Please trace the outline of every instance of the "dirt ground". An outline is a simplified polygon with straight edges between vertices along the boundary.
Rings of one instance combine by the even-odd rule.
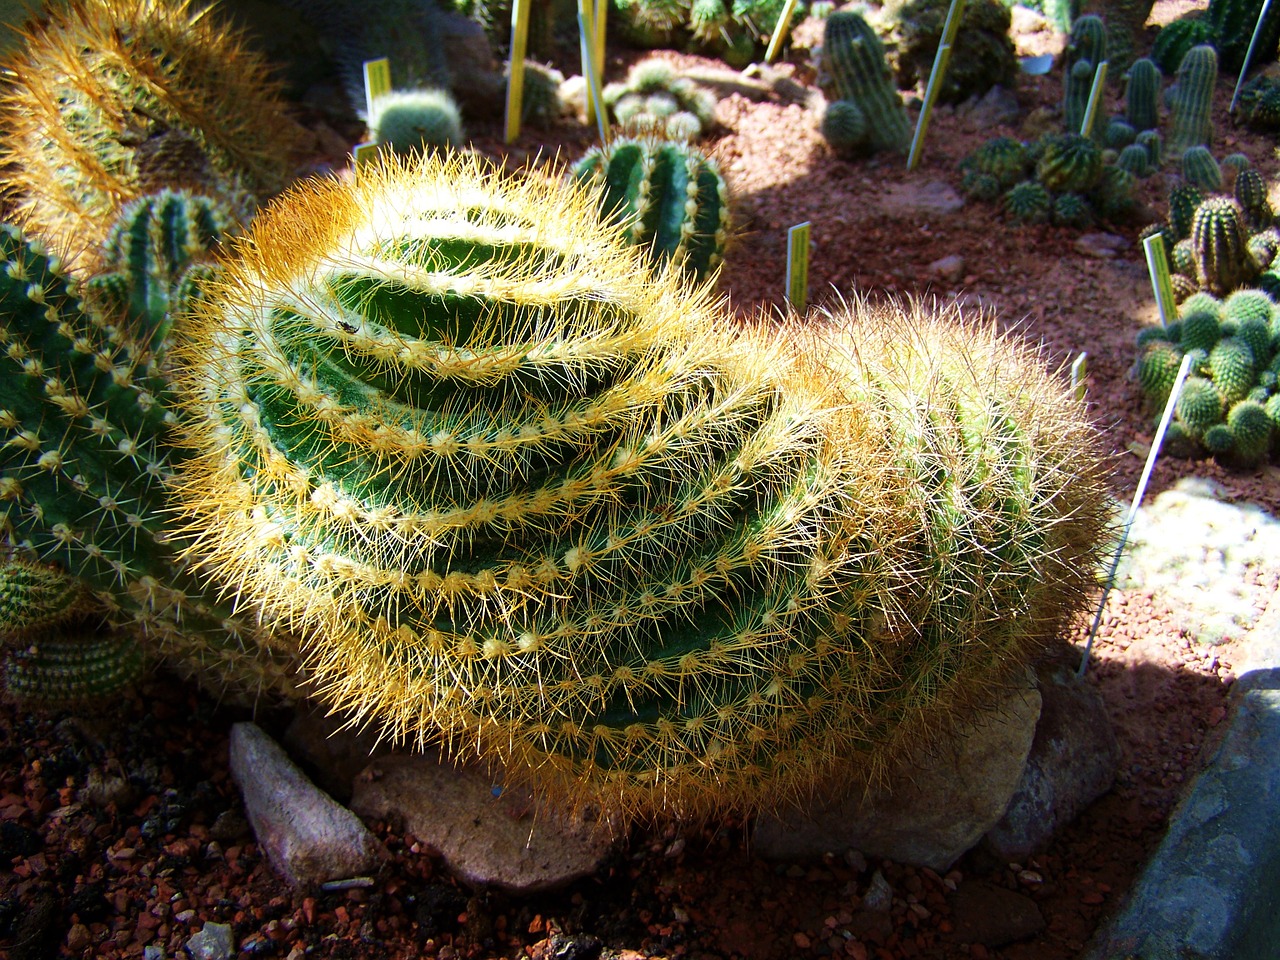
[[[370,823],[396,857],[372,889],[295,895],[269,871],[248,831],[226,768],[228,724],[247,716],[159,676],[108,718],[34,717],[0,706],[0,864],[0,951],[14,958],[83,957],[174,957],[205,920],[232,924],[242,957],[334,958],[483,957],[703,957],[1002,958],[1006,960],[1066,960],[1076,956],[1098,924],[1119,905],[1223,718],[1232,671],[1232,643],[1203,649],[1179,632],[1157,600],[1138,591],[1113,591],[1102,621],[1089,680],[1103,696],[1124,752],[1117,785],[1039,855],[1013,865],[970,853],[948,875],[850,856],[815,864],[779,865],[752,858],[741,823],[722,823],[696,831],[640,831],[606,869],[564,891],[525,900],[467,890],[391,824]],[[1116,497],[1129,501],[1154,431],[1127,373],[1135,357],[1134,334],[1157,317],[1134,224],[1105,228],[1122,239],[1118,255],[1100,259],[1079,252],[1079,232],[1048,226],[1012,226],[994,206],[971,201],[947,214],[908,212],[894,199],[940,182],[958,190],[957,162],[988,136],[1026,136],[1020,126],[992,127],[947,107],[935,114],[920,167],[908,173],[900,156],[850,163],[834,158],[818,133],[816,113],[778,98],[755,101],[737,93],[720,102],[711,142],[734,191],[735,238],[721,276],[721,290],[743,315],[781,310],[787,226],[812,222],[811,301],[820,304],[838,295],[957,297],[991,309],[1015,334],[1040,342],[1055,366],[1088,352],[1088,402],[1117,460]],[[1214,462],[1160,459],[1147,497],[1190,475],[1214,479],[1235,499],[1280,513],[1278,468],[1229,473]],[[477,149],[517,164],[537,155],[574,158],[593,142],[594,129],[568,123],[549,133],[529,130],[510,148],[501,144],[497,122],[472,127]],[[1230,126],[1226,80],[1219,83],[1216,156],[1243,151],[1271,182],[1277,177],[1273,142]],[[1043,921],[1019,940],[1001,945],[974,926],[987,915],[1019,910]],[[1058,72],[1021,78],[1016,94],[1023,116],[1060,100]],[[894,893],[889,911],[869,911],[863,904],[878,870]],[[1159,175],[1143,183],[1143,202],[1162,215],[1167,182]],[[85,787],[123,781],[118,795],[86,799]],[[609,80],[620,76],[636,54],[620,54],[609,62]],[[1161,2],[1152,23],[1170,20],[1185,5]],[[804,62],[782,67],[801,83],[812,82]],[[931,265],[953,255],[962,263],[946,277]],[[697,58],[664,53],[684,66],[720,66]],[[1023,51],[1036,53],[1045,36],[1026,36]],[[268,713],[258,720],[275,730],[285,719]]]

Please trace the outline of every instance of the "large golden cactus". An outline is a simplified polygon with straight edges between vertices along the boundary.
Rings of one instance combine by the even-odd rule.
[[[945,728],[1051,638],[1091,585],[1106,504],[1089,430],[1071,394],[1024,349],[982,325],[913,308],[850,306],[802,331],[735,327],[705,292],[691,293],[596,219],[594,200],[574,187],[499,176],[472,159],[425,159],[408,169],[391,160],[349,184],[310,182],[261,215],[186,333],[176,359],[191,460],[178,471],[191,558],[274,621],[303,633],[308,670],[322,696],[396,737],[494,758],[548,790],[600,798],[629,812],[743,810],[808,794],[830,780],[871,775],[894,750]]]
[[[0,179],[19,223],[62,255],[87,254],[90,261],[120,208],[130,200],[165,187],[184,187],[219,196],[244,212],[285,187],[298,128],[288,117],[264,61],[246,47],[240,36],[189,0],[70,0],[50,11],[45,21],[30,27],[24,43],[3,66],[8,83],[0,97]]]

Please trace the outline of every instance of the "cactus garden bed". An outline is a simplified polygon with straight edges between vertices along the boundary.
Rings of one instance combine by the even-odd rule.
[[[975,850],[946,874],[843,852],[819,863],[775,864],[751,856],[746,823],[730,815],[696,827],[641,827],[598,874],[561,891],[526,898],[469,891],[395,823],[369,823],[394,856],[372,887],[310,894],[292,892],[268,867],[245,822],[227,767],[228,726],[251,715],[164,675],[149,676],[104,713],[35,715],[0,704],[0,864],[0,950],[17,960],[47,957],[176,958],[205,922],[230,924],[240,957],[400,958],[754,958],[808,957],[1072,960],[1126,893],[1225,716],[1237,635],[1209,647],[1180,632],[1164,603],[1142,590],[1115,590],[1103,616],[1088,680],[1101,695],[1121,743],[1122,759],[1116,785],[1040,854],[1012,864]],[[991,136],[1031,139],[1049,127],[1063,91],[1059,74],[1019,77],[1016,119],[1003,121],[970,106],[938,108],[918,170],[892,154],[837,160],[807,99],[817,79],[803,45],[822,28],[800,24],[790,61],[719,100],[706,142],[732,190],[731,233],[717,288],[742,320],[773,319],[782,309],[787,227],[812,223],[811,303],[834,303],[839,295],[934,297],[992,310],[1012,336],[1038,343],[1054,368],[1088,353],[1087,403],[1115,460],[1114,497],[1129,501],[1153,438],[1153,416],[1129,373],[1138,354],[1135,336],[1158,320],[1137,237],[1145,223],[1164,217],[1168,185],[1161,173],[1139,182],[1135,201],[1150,216],[1086,227],[1009,223],[999,206],[961,198],[962,160]],[[515,167],[530,164],[558,175],[595,143],[594,128],[568,120],[502,144],[499,120],[471,117],[465,127],[475,150]],[[1231,499],[1280,515],[1280,471],[1272,458],[1244,469],[1197,456],[1159,460],[1147,501],[1186,477],[1209,478]],[[1270,183],[1279,173],[1272,138],[1229,124],[1225,80],[1215,94],[1216,154],[1243,153]],[[362,129],[338,123],[312,104],[303,113],[311,134],[308,168],[337,172]],[[1059,49],[1062,41],[1023,22],[1015,36],[1024,55]],[[694,75],[724,74],[718,61],[665,50],[657,56]],[[606,79],[622,79],[642,53],[610,47]],[[1089,626],[1083,616],[1056,653],[1069,661]],[[1259,597],[1280,584],[1280,565],[1254,572]],[[1166,23],[1193,5],[1160,0],[1152,20]],[[288,713],[267,708],[255,716],[272,733],[283,730]]]

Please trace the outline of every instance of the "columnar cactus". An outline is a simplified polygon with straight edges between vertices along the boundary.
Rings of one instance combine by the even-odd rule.
[[[1196,280],[1203,289],[1218,295],[1223,295],[1245,284],[1258,275],[1258,266],[1248,248],[1248,234],[1243,210],[1233,198],[1215,196],[1207,199],[1197,207],[1192,221],[1190,237],[1195,263]]]
[[[188,0],[72,0],[52,7],[5,68],[11,80],[0,98],[0,182],[12,202],[18,222],[64,257],[80,253],[76,268],[93,269],[93,255],[122,204],[164,186],[189,188],[222,197],[241,215],[282,188],[288,176],[297,127],[288,116],[264,62],[207,11]]]
[[[1256,169],[1248,168],[1237,173],[1233,189],[1234,196],[1244,211],[1248,228],[1255,231],[1263,230],[1272,225],[1274,218],[1274,213],[1270,203],[1268,186],[1264,178]]]
[[[1170,119],[1169,148],[1175,157],[1181,155],[1191,146],[1209,146],[1212,136],[1212,123],[1211,110],[1213,91],[1217,80],[1218,64],[1217,54],[1211,45],[1199,45],[1188,51],[1178,69],[1176,81],[1169,93]]]
[[[1086,111],[1089,95],[1098,65],[1107,59],[1106,30],[1102,20],[1093,14],[1079,17],[1073,24],[1064,58],[1064,122],[1069,133],[1080,133]]]
[[[502,179],[475,159],[427,160],[411,169],[390,165],[365,171],[354,183],[312,182],[258,217],[178,353],[193,459],[183,465],[177,493],[189,516],[190,556],[269,619],[302,628],[317,692],[395,737],[501,760],[509,777],[634,813],[748,810],[806,795],[830,777],[857,782],[891,751],[941,723],[1058,629],[1092,579],[1105,502],[1081,405],[1035,360],[984,326],[940,323],[921,308],[848,307],[822,325],[771,332],[732,325],[701,287],[691,291],[597,221],[596,200],[570,184]]]
[[[836,99],[853,101],[862,108],[868,119],[870,146],[873,151],[905,152],[909,145],[912,132],[911,125],[887,64],[882,43],[876,33],[858,12],[840,11],[828,17],[824,30],[822,61],[836,92]]]
[[[1206,146],[1191,146],[1184,152],[1181,163],[1183,180],[1204,192],[1211,193],[1219,191],[1222,187],[1223,177],[1222,171],[1217,161]]]
[[[1153,61],[1147,58],[1141,58],[1133,62],[1126,73],[1125,100],[1125,118],[1136,131],[1155,129],[1159,123],[1159,101],[1161,90],[1161,75],[1159,69]]]
[[[729,230],[729,190],[716,164],[708,155],[693,146],[646,138],[616,138],[604,146],[591,149],[574,167],[574,178],[598,189],[600,218],[621,225],[632,243],[644,249],[654,262],[669,262],[690,279],[700,282],[713,274],[722,261]]]

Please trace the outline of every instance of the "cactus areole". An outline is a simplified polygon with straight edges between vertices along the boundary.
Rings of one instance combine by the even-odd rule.
[[[771,331],[732,324],[705,290],[688,291],[674,271],[650,267],[614,226],[599,224],[593,196],[576,186],[497,176],[475,159],[424,159],[409,168],[390,158],[349,184],[315,182],[296,189],[257,220],[184,336],[176,358],[192,456],[178,479],[192,557],[275,622],[299,628],[317,692],[390,736],[492,758],[549,793],[636,814],[744,811],[806,797],[828,781],[875,774],[894,750],[947,728],[972,704],[985,702],[1078,605],[1091,585],[1105,502],[1078,404],[1034,359],[980,325],[943,324],[918,306],[883,317],[856,306],[865,335],[843,320]]]

